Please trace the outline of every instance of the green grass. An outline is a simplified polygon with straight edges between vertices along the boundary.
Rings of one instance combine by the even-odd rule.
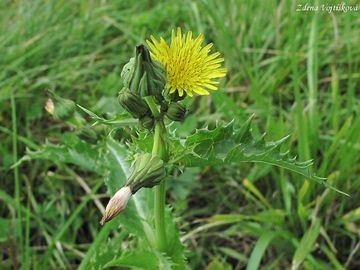
[[[297,2],[283,1],[137,1],[132,4],[128,1],[4,1],[0,3],[0,192],[0,269],[76,269],[80,264],[83,270],[90,261],[110,261],[114,247],[121,247],[118,252],[125,250],[129,236],[114,223],[100,227],[101,207],[107,200],[104,180],[87,170],[55,160],[51,161],[35,160],[12,169],[12,163],[25,154],[25,148],[35,150],[46,141],[59,142],[71,127],[63,122],[53,120],[43,109],[46,99],[46,90],[51,89],[61,96],[69,98],[101,115],[119,111],[116,96],[121,87],[120,74],[122,67],[133,54],[133,47],[151,35],[169,37],[171,29],[177,26],[203,34],[224,56],[228,74],[219,91],[210,96],[189,101],[191,115],[178,130],[183,136],[206,124],[213,128],[216,121],[225,122],[235,119],[243,123],[254,112],[258,129],[254,128],[254,133],[267,132],[267,138],[275,140],[291,133],[289,146],[301,161],[314,158],[317,174],[328,178],[329,183],[351,195],[346,197],[288,172],[264,165],[244,165],[186,170],[180,181],[169,182],[168,202],[172,204],[184,242],[189,251],[188,258],[191,269],[294,269],[300,264],[300,269],[360,269],[360,191],[360,41],[359,12],[332,13],[295,12]],[[130,136],[126,131],[118,135],[124,138]]]

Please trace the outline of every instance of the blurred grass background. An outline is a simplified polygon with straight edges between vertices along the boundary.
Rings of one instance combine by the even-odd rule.
[[[351,195],[346,197],[277,168],[247,165],[187,170],[178,183],[170,183],[171,196],[167,199],[173,205],[188,253],[191,269],[289,269],[294,262],[305,259],[300,269],[360,269],[360,263],[360,48],[360,12],[295,12],[300,1],[149,1],[48,1],[42,0],[22,1],[0,0],[0,202],[0,269],[41,269],[40,262],[50,269],[76,269],[93,247],[93,241],[100,231],[101,203],[107,200],[103,179],[59,162],[32,161],[12,170],[11,165],[23,155],[26,148],[34,150],[47,140],[59,137],[66,127],[62,122],[53,120],[43,109],[46,99],[45,90],[51,89],[61,96],[70,98],[100,114],[117,106],[116,96],[121,87],[119,72],[132,55],[134,46],[151,35],[169,37],[170,31],[177,26],[200,33],[224,55],[228,74],[220,90],[209,97],[191,100],[191,115],[179,129],[180,135],[185,136],[205,124],[213,125],[217,121],[244,120],[254,112],[260,133],[267,131],[267,139],[277,139],[288,134],[292,135],[289,145],[302,161],[314,158],[318,175],[326,177],[331,184]],[[98,190],[94,198],[87,194],[92,190]],[[51,255],[43,256],[49,248]]]

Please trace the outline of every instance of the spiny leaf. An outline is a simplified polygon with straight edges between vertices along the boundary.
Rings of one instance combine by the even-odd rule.
[[[21,158],[13,167],[17,166],[26,161],[35,160],[46,160],[77,165],[84,170],[94,172],[100,174],[102,170],[102,166],[98,158],[99,154],[99,147],[95,145],[91,145],[86,143],[87,142],[82,141],[73,134],[63,134],[63,144],[53,144],[48,142],[42,145],[37,151],[32,151],[27,148],[26,155]]]
[[[264,140],[264,136],[255,139],[251,131],[251,126],[252,116],[238,129],[235,129],[233,121],[226,125],[222,125],[212,130],[204,129],[197,130],[195,134],[187,138],[183,146],[177,148],[177,153],[174,151],[172,162],[188,166],[196,166],[219,165],[244,162],[264,163],[280,167],[299,174],[318,183],[324,184],[325,186],[343,194],[348,195],[325,183],[327,178],[318,177],[312,172],[311,167],[313,164],[312,160],[305,161],[301,162],[296,160],[296,157],[289,156],[289,152],[281,152],[280,148],[291,136],[287,136],[277,141],[267,142]]]
[[[132,269],[157,270],[158,269],[172,269],[172,263],[163,255],[154,250],[147,250],[139,248],[139,249],[132,252],[125,253],[119,258],[114,259],[105,265],[105,268],[112,267],[129,267]]]
[[[114,219],[107,223],[106,223],[96,235],[80,264],[77,269],[80,270],[87,270],[89,269],[94,270],[99,269],[103,269],[104,265],[111,261],[115,257],[120,255],[122,250],[119,247],[119,242],[123,241],[124,237],[127,236],[127,231],[123,231],[110,238],[109,235],[120,226],[120,220]]]
[[[101,124],[108,125],[112,126],[116,128],[122,127],[133,126],[137,124],[139,121],[133,118],[129,118],[127,114],[122,114],[118,115],[111,119],[106,119],[102,117],[99,116],[93,112],[85,108],[78,104],[77,105],[80,109],[91,117],[95,122],[93,125]]]
[[[167,207],[166,209],[165,216],[166,229],[168,250],[168,254],[171,258],[173,265],[171,269],[178,270],[183,270],[188,269],[188,268],[184,254],[185,249],[183,244],[181,243],[180,238],[180,234],[172,216],[171,209]]]

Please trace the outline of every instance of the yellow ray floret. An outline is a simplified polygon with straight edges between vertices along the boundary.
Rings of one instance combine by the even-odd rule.
[[[209,54],[210,50],[213,44],[211,43],[202,48],[203,37],[202,33],[193,39],[191,30],[184,36],[178,27],[176,33],[173,29],[170,45],[162,38],[158,42],[152,35],[147,42],[151,50],[151,57],[159,62],[163,65],[166,71],[167,78],[165,87],[173,93],[177,90],[180,97],[185,93],[191,97],[195,93],[201,95],[209,95],[208,90],[217,90],[217,86],[218,82],[213,80],[222,77],[226,76],[226,69],[221,67],[221,63],[225,60],[223,58],[219,58],[220,54],[219,52]]]

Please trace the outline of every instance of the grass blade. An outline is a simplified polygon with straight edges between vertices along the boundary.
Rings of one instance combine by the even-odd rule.
[[[292,268],[290,269],[294,270],[298,269],[301,264],[305,259],[309,253],[310,253],[317,238],[320,232],[320,219],[316,219],[315,221],[304,235],[301,240],[299,245],[296,251],[295,252],[292,262]]]
[[[247,265],[246,270],[255,270],[259,268],[260,262],[263,256],[266,249],[270,243],[273,239],[278,234],[270,231],[266,231],[266,232],[262,234],[256,243],[256,244],[251,254],[249,261]]]

